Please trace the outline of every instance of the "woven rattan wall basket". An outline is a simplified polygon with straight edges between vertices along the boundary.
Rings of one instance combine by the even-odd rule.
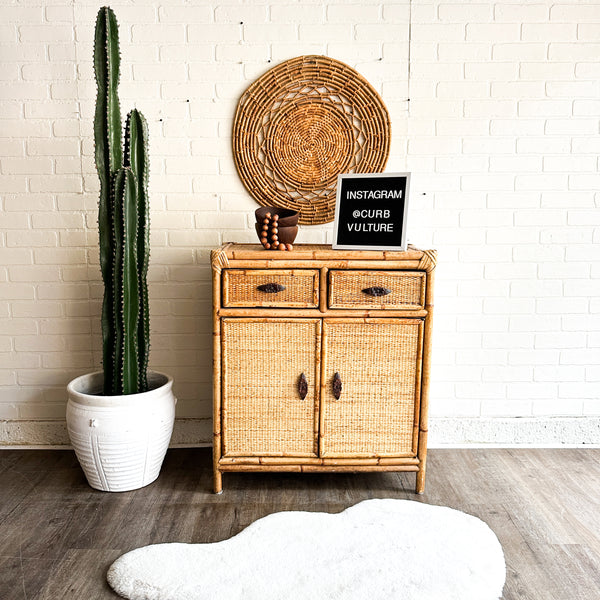
[[[233,150],[236,167],[247,190],[263,206],[276,206],[300,211],[300,224],[317,224],[330,222],[334,219],[337,177],[341,173],[382,172],[387,161],[390,141],[390,122],[388,112],[381,98],[365,78],[344,63],[325,56],[302,56],[284,62],[270,70],[252,84],[240,98],[233,125]]]

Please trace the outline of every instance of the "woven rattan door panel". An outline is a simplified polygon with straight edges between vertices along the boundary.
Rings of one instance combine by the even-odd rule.
[[[348,308],[413,309],[423,307],[425,302],[425,273],[418,271],[373,271],[333,270],[329,273],[329,308]]]
[[[227,318],[222,320],[222,411],[223,453],[224,457],[243,456],[280,456],[317,457],[318,393],[320,373],[321,319],[245,319]],[[304,395],[301,380],[305,382]]]
[[[321,393],[320,456],[341,458],[405,456],[417,456],[418,424],[423,322],[417,319],[368,319],[357,323],[349,320],[325,319],[323,329],[324,354]],[[337,378],[339,399],[334,393]]]
[[[243,270],[232,269],[223,272],[223,307],[283,307],[306,308],[317,307],[319,300],[319,271],[306,269],[280,270],[261,270],[257,269]]]

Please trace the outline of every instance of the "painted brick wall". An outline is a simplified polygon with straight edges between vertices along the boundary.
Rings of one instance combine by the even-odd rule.
[[[173,374],[179,399],[176,443],[210,442],[211,360],[209,250],[224,241],[254,241],[252,213],[255,207],[238,178],[231,156],[231,125],[237,99],[254,79],[282,60],[309,53],[326,54],[350,64],[370,80],[383,97],[392,118],[393,138],[388,169],[413,172],[408,238],[413,244],[439,249],[431,420],[433,443],[600,443],[599,357],[600,301],[599,219],[600,3],[586,0],[476,1],[373,0],[279,2],[133,0],[111,2],[120,22],[122,62],[121,96],[123,113],[135,105],[149,120],[151,140],[152,251],[151,268],[152,367]],[[22,0],[3,3],[0,13],[0,444],[64,444],[65,384],[76,375],[100,368],[99,314],[102,290],[98,264],[96,217],[98,183],[94,169],[92,126],[95,91],[92,64],[93,27],[100,2],[85,0]],[[331,242],[332,225],[302,228],[298,242]]]

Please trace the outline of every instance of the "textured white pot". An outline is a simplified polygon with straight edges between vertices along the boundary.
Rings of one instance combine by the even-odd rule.
[[[115,396],[102,396],[103,372],[96,372],[78,377],[69,383],[66,419],[70,440],[90,486],[103,491],[125,491],[141,488],[151,483],[157,478],[169,444],[174,424],[176,399],[172,390],[173,379],[165,374],[148,371],[149,391],[141,393]]]

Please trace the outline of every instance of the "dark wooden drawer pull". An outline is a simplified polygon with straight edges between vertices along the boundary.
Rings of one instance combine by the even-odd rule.
[[[333,395],[336,400],[340,398],[342,390],[342,384],[341,377],[338,371],[334,374],[332,387]]]
[[[286,290],[285,286],[277,283],[269,283],[257,286],[257,290],[267,293],[276,293]]]
[[[306,398],[308,391],[308,385],[306,377],[304,373],[301,373],[298,383],[298,390],[300,398],[300,399],[304,400]]]
[[[368,295],[376,297],[380,296],[384,296],[390,294],[391,290],[386,288],[377,286],[366,288],[361,291]]]

